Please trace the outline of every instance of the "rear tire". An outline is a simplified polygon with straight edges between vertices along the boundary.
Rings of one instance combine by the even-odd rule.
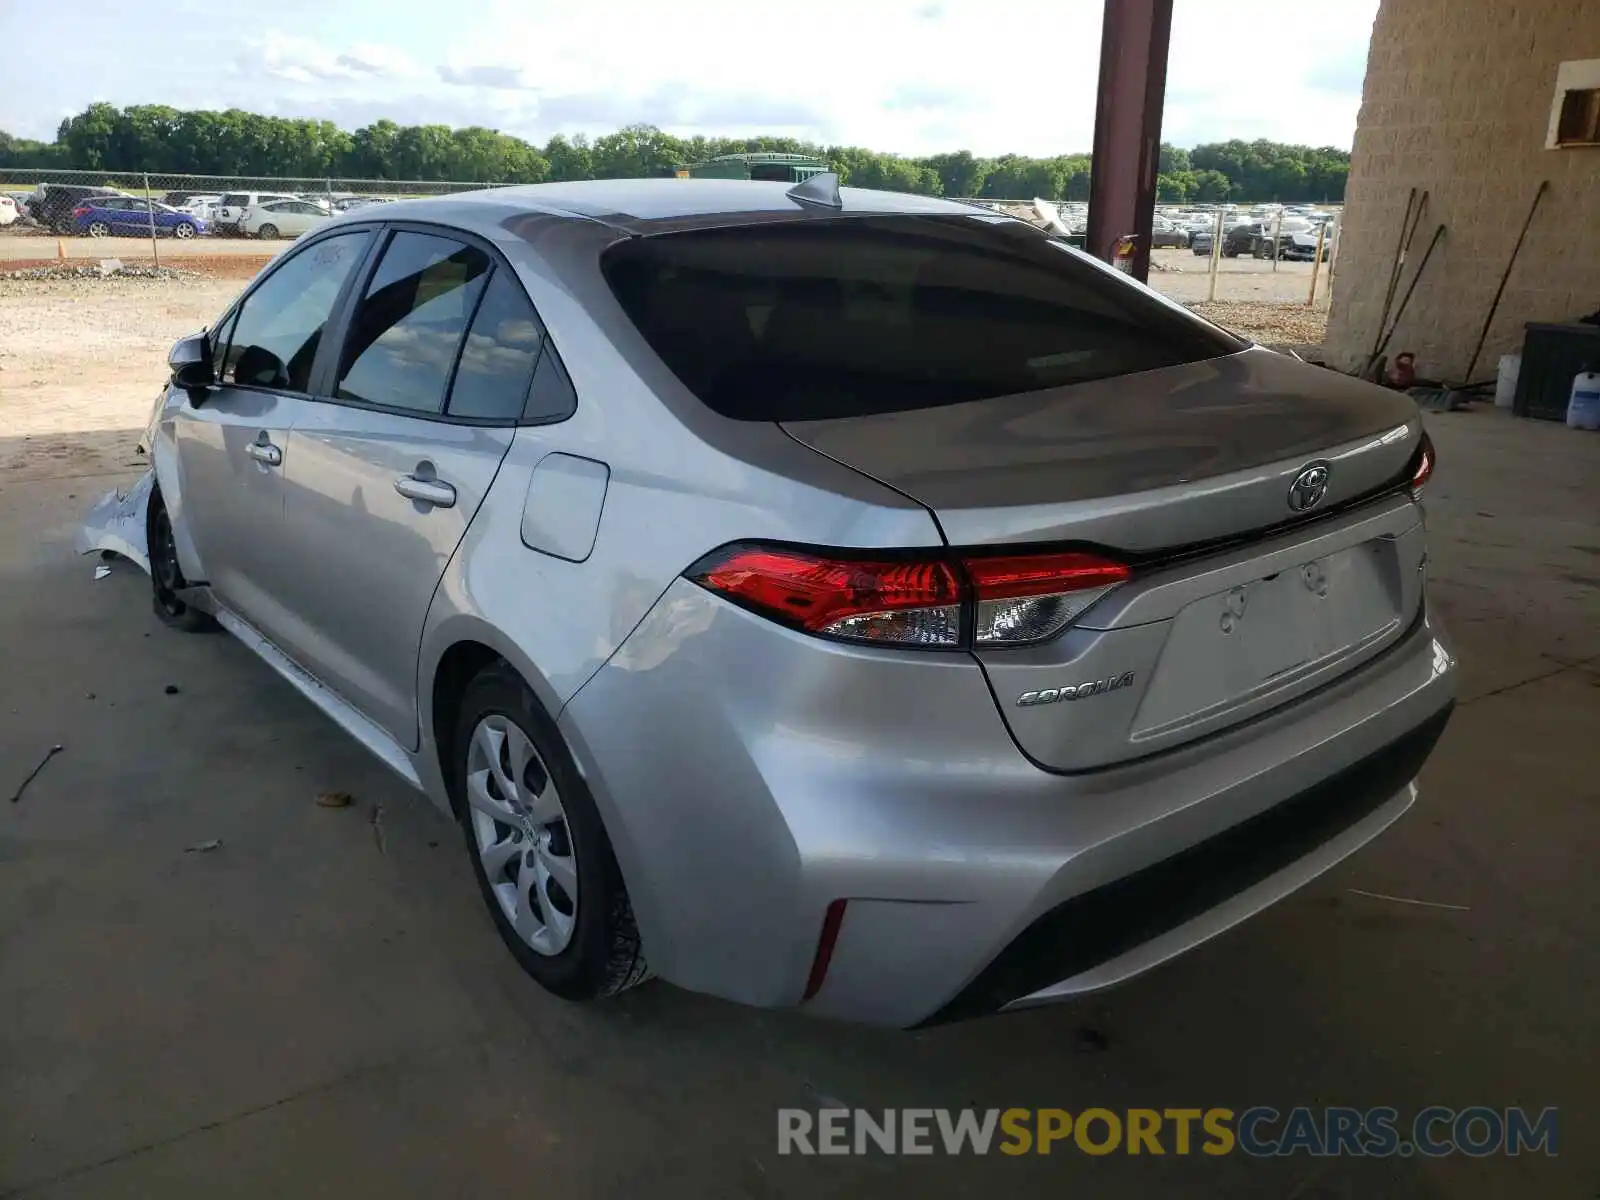
[[[89,223],[86,231],[88,235],[93,238],[103,238],[109,236],[111,232],[110,226],[106,222],[100,221],[94,221]]]
[[[481,893],[500,936],[524,970],[545,989],[568,1000],[588,1000],[613,995],[649,978],[629,899],[598,809],[560,734],[522,679],[506,664],[498,661],[474,677],[463,694],[447,767],[449,787]],[[559,879],[575,879],[575,895],[568,895]]]
[[[279,231],[277,227],[270,222],[259,227],[257,236],[261,239],[276,239],[279,235]]]
[[[147,524],[147,543],[154,610],[159,619],[168,626],[186,632],[197,633],[214,631],[219,627],[213,617],[180,599],[176,592],[187,585],[178,562],[171,521],[159,489],[152,489],[149,501]]]

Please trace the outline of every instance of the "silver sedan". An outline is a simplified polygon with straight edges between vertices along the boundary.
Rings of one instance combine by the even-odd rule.
[[[118,550],[149,568],[155,613],[177,629],[223,627],[458,823],[491,920],[529,975],[562,997],[597,998],[656,976],[745,1003],[902,1026],[1060,1000],[1114,984],[1215,936],[1326,870],[1400,817],[1453,704],[1455,665],[1426,602],[1421,497],[1434,457],[1410,399],[1249,345],[1024,222],[946,201],[846,189],[822,175],[799,185],[707,180],[632,180],[508,188],[358,209],[326,221],[266,269],[208,331],[179,342],[147,433],[153,473],[91,514],[84,548]]]

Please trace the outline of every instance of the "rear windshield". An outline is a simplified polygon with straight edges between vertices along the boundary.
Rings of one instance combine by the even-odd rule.
[[[622,241],[606,252],[601,267],[622,306],[661,359],[702,402],[727,417],[750,420],[800,420],[865,415],[973,401],[1160,368],[1233,353],[1244,346],[1229,335],[1068,250],[1022,222],[965,217],[850,217],[684,232]]]

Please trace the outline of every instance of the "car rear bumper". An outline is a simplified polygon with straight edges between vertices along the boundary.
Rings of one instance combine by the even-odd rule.
[[[1113,984],[1206,940],[1303,884],[1375,836],[1413,802],[1412,779],[1447,719],[1454,692],[1454,661],[1425,615],[1401,641],[1350,675],[1242,726],[1151,758],[1072,776],[1038,769],[1016,749],[977,665],[965,655],[895,653],[827,643],[779,628],[680,580],[615,656],[571,701],[560,718],[612,834],[652,966],[670,982],[745,1002],[900,1026],[1058,1000]],[[843,899],[844,915],[821,988],[805,999],[828,906]]]

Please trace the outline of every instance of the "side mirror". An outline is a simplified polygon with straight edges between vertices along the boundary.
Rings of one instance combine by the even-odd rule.
[[[190,391],[207,388],[216,382],[212,357],[212,349],[207,335],[202,332],[184,337],[175,343],[169,353],[168,362],[174,384]]]

